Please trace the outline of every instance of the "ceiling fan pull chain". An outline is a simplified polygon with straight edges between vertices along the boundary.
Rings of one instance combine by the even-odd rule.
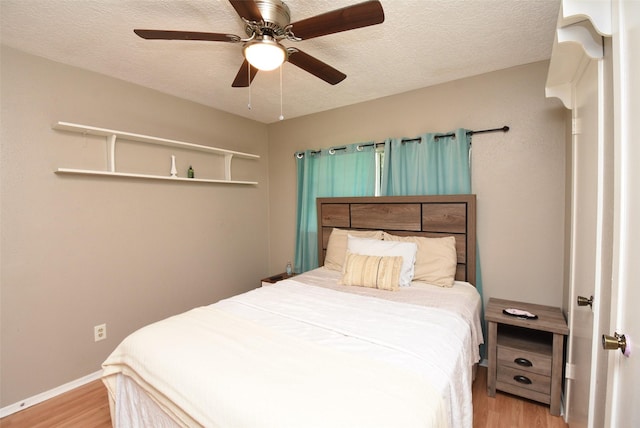
[[[280,88],[280,113],[279,120],[283,120],[284,119],[283,112],[283,94],[282,75],[282,63],[279,68]]]
[[[248,110],[251,110],[252,106],[251,105],[251,66],[247,61],[248,77],[248,85],[249,95],[248,106]]]

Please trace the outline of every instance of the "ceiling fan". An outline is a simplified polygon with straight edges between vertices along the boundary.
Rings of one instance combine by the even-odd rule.
[[[259,70],[273,70],[286,61],[333,85],[337,84],[346,78],[345,74],[312,56],[294,47],[285,47],[280,42],[284,39],[297,42],[321,36],[378,24],[384,22],[384,14],[381,3],[377,0],[368,1],[328,12],[290,24],[290,10],[282,0],[228,0],[245,23],[245,31],[248,37],[242,38],[234,34],[184,31],[133,29],[136,34],[145,39],[214,41],[219,42],[242,43],[245,59],[232,84],[233,87],[246,87],[250,85]]]

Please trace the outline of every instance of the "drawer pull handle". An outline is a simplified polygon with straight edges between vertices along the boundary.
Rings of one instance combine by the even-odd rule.
[[[516,364],[522,366],[527,367],[531,367],[533,366],[532,362],[524,358],[516,358],[514,361]]]
[[[520,383],[529,385],[533,382],[530,379],[525,376],[519,375],[517,375],[512,378],[515,380],[515,381]]]

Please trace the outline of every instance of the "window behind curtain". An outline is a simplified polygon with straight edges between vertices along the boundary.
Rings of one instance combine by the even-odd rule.
[[[295,272],[305,272],[318,266],[317,241],[318,237],[317,224],[316,197],[363,196],[374,196],[377,185],[376,150],[374,145],[353,144],[339,149],[327,149],[319,151],[308,150],[296,154],[298,183],[295,267]]]

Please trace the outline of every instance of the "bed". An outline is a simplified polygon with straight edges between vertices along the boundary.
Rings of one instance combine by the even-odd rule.
[[[317,202],[318,226],[318,255],[320,268],[149,325],[128,336],[103,363],[103,380],[108,389],[113,423],[117,427],[145,426],[269,427],[472,427],[473,416],[471,386],[483,339],[480,324],[481,299],[475,288],[475,195],[450,195],[442,196],[355,198],[319,198]],[[429,260],[425,259],[422,245],[445,245],[447,276],[432,266],[444,267],[430,246]],[[408,263],[407,251],[412,254],[410,282],[401,287]]]

